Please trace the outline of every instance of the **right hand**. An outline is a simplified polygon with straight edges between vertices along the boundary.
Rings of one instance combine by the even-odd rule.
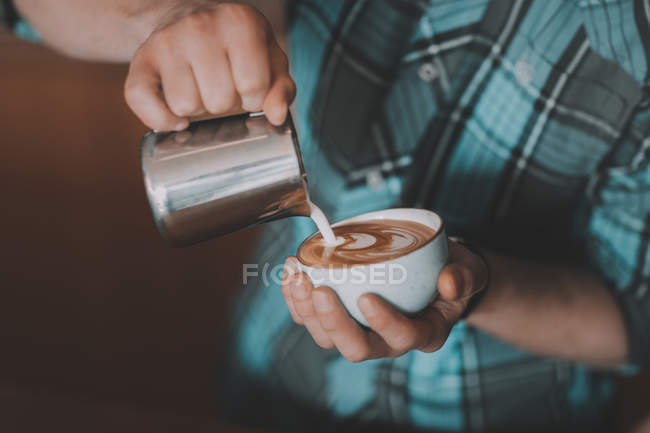
[[[483,259],[457,242],[449,241],[449,262],[440,273],[437,281],[438,293],[429,306],[415,316],[408,317],[399,312],[380,297],[372,294],[364,294],[359,298],[357,305],[369,324],[371,329],[364,329],[350,316],[335,292],[326,286],[314,287],[308,275],[302,272],[297,259],[290,256],[285,262],[281,290],[294,323],[304,326],[319,346],[328,349],[335,348],[347,359],[353,362],[389,357],[398,357],[413,349],[428,353],[438,350],[445,342],[452,328],[458,321],[467,307],[469,300],[486,286],[489,274],[486,263]]]
[[[236,3],[223,3],[212,0],[196,0],[183,3],[168,13],[134,55],[125,85],[125,95],[128,105],[147,126],[155,130],[184,130],[189,124],[190,118],[207,114],[219,115],[239,109],[251,112],[263,110],[271,123],[279,125],[285,121],[289,106],[295,97],[295,85],[289,74],[287,57],[276,41],[269,23],[263,15],[252,6]]]

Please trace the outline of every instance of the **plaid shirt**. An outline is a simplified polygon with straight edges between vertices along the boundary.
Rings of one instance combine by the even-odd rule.
[[[650,108],[650,0],[492,0],[295,0],[291,6],[291,49],[293,74],[299,86],[297,120],[313,198],[336,220],[363,212],[395,206],[427,207],[444,216],[450,233],[468,237],[501,252],[544,259],[553,252],[555,258],[588,263],[608,282],[626,317],[634,361],[646,361],[650,344],[649,242],[650,236]],[[613,390],[610,376],[578,364],[540,357],[511,346],[461,322],[453,330],[442,350],[431,354],[411,352],[399,358],[351,364],[334,352],[319,349],[302,327],[293,326],[275,281],[262,278],[248,282],[234,318],[232,359],[226,395],[233,414],[244,414],[247,422],[301,431],[366,426],[378,422],[417,428],[450,431],[546,428],[597,431]],[[279,265],[314,228],[306,218],[270,223],[251,262]],[[24,22],[10,18],[15,32],[27,37],[38,37]],[[8,16],[0,5],[0,21]]]
[[[26,22],[18,15],[11,0],[0,0],[0,29],[4,28],[12,32],[16,35],[25,39],[35,42],[40,42],[40,35]]]
[[[610,286],[627,319],[634,361],[644,362],[650,346],[649,242],[650,234],[650,117],[648,84],[650,53],[650,5],[648,0],[499,0],[411,1],[295,0],[290,7],[290,46],[293,74],[299,88],[296,116],[313,199],[335,220],[364,212],[396,206],[432,208],[445,218],[450,233],[465,236],[505,253],[542,259],[547,257],[591,265]],[[235,414],[240,407],[249,422],[307,431],[376,422],[447,431],[474,431],[565,427],[574,431],[603,429],[612,390],[612,376],[575,363],[541,357],[514,347],[461,322],[456,325],[443,348],[432,355],[413,351],[399,358],[351,364],[335,352],[319,349],[302,327],[293,326],[276,283],[249,279],[236,315],[229,399]],[[309,220],[296,218],[269,224],[252,263],[279,265],[314,228]]]
[[[14,9],[12,3],[7,0],[0,0],[0,27],[4,27],[8,29],[12,29],[15,23],[16,18],[16,14]]]

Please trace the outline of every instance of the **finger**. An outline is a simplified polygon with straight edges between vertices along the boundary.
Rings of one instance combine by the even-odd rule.
[[[314,340],[320,347],[327,348],[332,348],[334,346],[326,331],[323,330],[313,308],[312,295],[313,286],[308,276],[303,273],[298,273],[288,278],[288,285],[295,310],[300,319],[311,335]]]
[[[432,324],[422,320],[412,319],[408,318],[399,312],[382,299],[374,295],[367,294],[360,297],[358,305],[372,329],[376,332],[397,355],[401,355],[411,350],[430,346],[437,333],[432,328]]]
[[[192,68],[198,85],[203,106],[209,112],[216,115],[226,113],[235,109],[239,104],[239,99],[231,72],[231,66],[225,51],[221,49],[212,47],[206,44],[203,48],[201,54],[196,56],[192,64]]]
[[[274,40],[271,47],[271,63],[273,84],[264,102],[263,107],[266,116],[273,125],[281,125],[286,119],[289,108],[295,97],[296,93],[296,86],[289,74],[288,61],[286,55]]]
[[[456,302],[439,301],[441,302],[435,302],[422,312],[414,320],[417,326],[422,332],[422,339],[418,350],[429,353],[439,350],[443,345],[447,339],[451,331],[452,327],[462,313],[463,307]],[[444,311],[446,304],[451,309],[455,309],[453,312],[449,311],[446,315]],[[444,304],[441,311],[439,304]],[[447,317],[451,315],[455,317]]]
[[[289,278],[293,276],[297,272],[295,262],[295,257],[289,257],[285,262],[283,270],[281,285],[281,290],[286,304],[289,310],[293,321],[301,326],[303,323],[302,318],[297,314],[293,300],[290,293],[290,289],[288,285]]]
[[[448,322],[453,323],[459,320],[465,310],[472,295],[481,289],[475,283],[476,279],[473,272],[466,266],[458,263],[454,263],[444,268],[438,279],[438,292],[440,296],[436,298],[432,304],[442,315]]]
[[[155,130],[164,131],[174,130],[179,131],[186,129],[189,124],[188,120],[173,113],[168,107],[162,94],[160,76],[151,62],[136,54],[131,64],[125,85],[124,92],[126,102],[136,115],[149,127]]]
[[[321,325],[335,346],[346,359],[355,362],[389,356],[390,352],[384,341],[375,334],[364,331],[359,325],[347,312],[341,303],[337,295],[330,289],[326,287],[317,287],[313,292],[314,307]]]
[[[285,292],[285,286],[282,286],[282,292],[289,311],[293,321],[297,324],[300,325],[304,325],[304,321],[303,320],[297,313],[295,309],[295,306],[290,296],[286,290]]]
[[[475,287],[475,280],[472,271],[466,265],[459,263],[453,263],[443,268],[438,278],[438,288],[440,296],[447,301],[455,301],[471,295]]]
[[[488,275],[487,266],[484,259],[456,242],[450,242],[450,256],[451,264],[445,267],[441,272],[438,279],[438,286],[440,297],[448,301],[461,300],[466,300],[474,294],[482,289],[487,285]]]
[[[241,101],[242,108],[247,111],[257,111],[261,109],[271,83],[271,72],[268,34],[265,28],[258,25],[244,28],[231,30],[224,36],[226,40],[227,54],[229,58],[234,82]]]
[[[163,90],[167,104],[170,109],[176,116],[186,118],[186,117],[195,116],[205,113],[198,87],[191,65],[184,61],[174,61],[174,59],[167,58],[163,61],[163,65],[161,69],[161,78]]]

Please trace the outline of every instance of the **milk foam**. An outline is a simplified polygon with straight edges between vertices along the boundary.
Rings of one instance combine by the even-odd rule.
[[[378,219],[345,224],[337,226],[333,230],[336,235],[337,244],[327,244],[322,234],[316,233],[305,240],[298,249],[297,257],[304,264],[317,267],[330,266],[347,266],[371,264],[389,260],[408,254],[423,246],[436,235],[436,231],[430,227],[413,221],[385,219]],[[339,238],[344,242],[338,243]]]
[[[344,240],[341,238],[337,238],[334,234],[326,216],[320,208],[310,201],[309,204],[312,219],[316,225],[327,245],[333,245],[331,246],[340,245]]]

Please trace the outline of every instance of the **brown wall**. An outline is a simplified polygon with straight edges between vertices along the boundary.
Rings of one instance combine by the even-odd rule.
[[[140,174],[139,143],[145,129],[129,111],[122,99],[122,83],[127,70],[123,66],[86,64],[61,58],[44,48],[29,45],[3,34],[0,38],[0,203],[0,386],[68,393],[102,401],[112,401],[160,410],[192,414],[214,414],[214,391],[226,315],[241,274],[242,256],[255,234],[248,232],[186,249],[172,249],[164,245],[155,229],[147,203]],[[0,400],[0,431],[2,427],[3,404]]]

